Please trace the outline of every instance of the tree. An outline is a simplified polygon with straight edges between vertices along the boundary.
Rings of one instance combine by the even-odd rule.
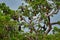
[[[30,33],[33,33],[33,31],[36,35],[36,39],[34,40],[39,40],[38,37],[39,34],[44,34],[47,35],[52,29],[52,25],[59,24],[60,24],[60,22],[59,21],[54,23],[50,23],[51,17],[50,19],[51,15],[53,18],[53,15],[58,13],[59,12],[59,8],[60,4],[59,0],[52,0],[54,1],[50,0],[24,0],[28,5],[23,6],[25,5],[23,5],[18,8],[18,10],[20,14],[21,15],[27,17],[28,17],[29,21],[29,22],[28,24],[24,18],[23,21],[24,19],[26,24],[25,25],[27,25],[30,30]],[[42,21],[43,25],[43,26],[40,24]],[[33,40],[32,37],[31,40]],[[27,26],[23,26],[25,27]],[[44,38],[42,39],[44,40]],[[45,29],[45,27],[46,27],[46,28]],[[37,29],[36,30],[36,28],[37,28]],[[43,29],[43,30],[42,31],[42,29]],[[40,32],[41,32],[42,33],[40,33]],[[28,37],[28,36],[27,35],[27,37]]]
[[[18,33],[17,26],[18,25],[18,22],[14,20],[13,21],[11,16],[14,14],[14,11],[12,10],[8,6],[7,7],[5,3],[0,3],[0,40],[12,40],[15,37],[15,35],[17,35],[16,33]],[[19,35],[19,34],[18,35]]]
[[[54,27],[53,32],[54,33],[50,35],[49,33],[52,29],[52,25],[59,24],[60,26],[60,21],[52,23],[50,22],[51,18],[49,17],[55,17],[53,15],[58,13],[59,12],[59,8],[60,4],[59,0],[52,0],[54,1],[50,0],[24,0],[27,4],[28,5],[24,5],[23,2],[21,6],[19,6],[19,8],[15,11],[16,10],[11,10],[8,6],[7,7],[5,3],[0,3],[0,39],[3,40],[59,40],[60,30],[59,32],[60,29],[56,27]],[[23,32],[26,30],[22,30],[25,28],[28,28],[30,30],[27,32]],[[23,25],[23,29],[22,28]]]

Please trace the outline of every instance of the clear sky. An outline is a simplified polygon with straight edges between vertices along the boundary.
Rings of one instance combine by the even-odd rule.
[[[0,4],[2,2],[7,3],[5,4],[11,8],[11,9],[15,10],[19,7],[17,6],[20,6],[22,2],[21,0],[0,0]]]
[[[51,18],[51,22],[55,22],[60,21],[60,9],[57,15],[56,13],[53,18],[52,16]],[[60,25],[54,25],[56,26],[60,28]]]
[[[19,9],[18,8],[22,3],[22,1],[20,0],[0,0],[0,4],[2,2],[7,3],[5,4],[11,8],[11,9],[15,10]],[[51,17],[51,22],[55,22],[60,21],[60,10],[57,15],[54,15],[54,17]],[[60,25],[53,25],[59,27],[60,29]],[[29,29],[25,29],[25,32],[29,31],[27,30]],[[50,33],[51,33],[51,32],[50,31]]]
[[[2,2],[6,3],[6,5],[10,7],[10,8],[14,10],[18,9],[18,8],[22,3],[22,1],[20,0],[0,0],[0,2]],[[55,22],[60,21],[60,10],[57,15],[54,15],[54,17],[51,17],[51,22]],[[59,25],[56,26],[60,27]]]

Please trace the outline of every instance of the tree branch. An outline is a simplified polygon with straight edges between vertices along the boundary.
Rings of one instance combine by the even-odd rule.
[[[44,33],[48,34],[51,30],[52,28],[50,22],[50,16],[48,16],[48,20],[49,20],[48,25],[49,27],[48,30]],[[46,14],[48,15],[48,13]]]
[[[60,25],[60,24],[59,20],[58,22],[51,23],[51,25],[55,25],[56,24]]]

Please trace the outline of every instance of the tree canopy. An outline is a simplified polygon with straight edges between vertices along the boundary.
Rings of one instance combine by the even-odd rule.
[[[60,40],[60,28],[56,28],[58,27],[56,26],[53,28],[52,29],[53,25],[57,24],[60,25],[60,21],[54,22],[51,23],[51,18],[49,17],[55,17],[52,15],[56,14],[55,15],[59,12],[60,8],[60,1],[58,0],[22,0],[26,3],[27,3],[25,6],[23,2],[22,5],[18,7],[18,9],[17,10],[13,10],[11,9],[7,6],[6,5],[5,3],[0,3],[0,40]],[[26,29],[28,28],[28,32],[27,32],[23,29],[27,28]],[[50,30],[52,33],[53,34],[49,34]]]

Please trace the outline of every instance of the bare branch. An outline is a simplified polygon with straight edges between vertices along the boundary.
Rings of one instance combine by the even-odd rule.
[[[60,25],[60,24],[59,20],[58,22],[51,23],[51,25],[55,25],[56,24]]]

